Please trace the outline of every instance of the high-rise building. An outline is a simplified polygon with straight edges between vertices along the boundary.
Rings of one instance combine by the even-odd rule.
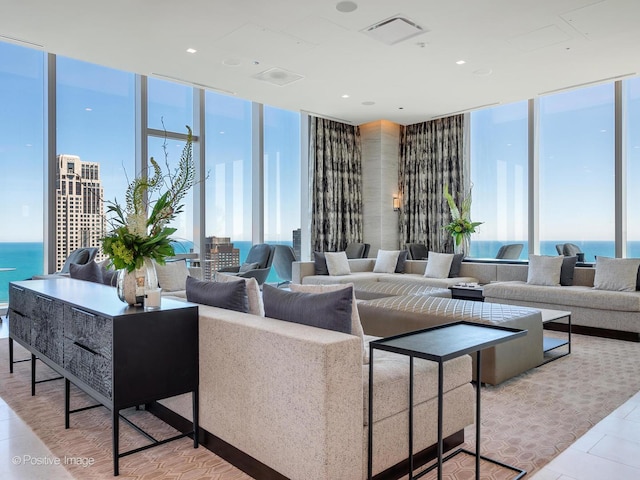
[[[100,247],[100,238],[104,237],[106,221],[104,213],[103,190],[100,178],[99,163],[82,161],[79,156],[62,154],[57,156],[56,189],[56,266],[57,272],[61,269],[66,259],[73,250],[82,247]],[[102,258],[100,253],[97,259]]]
[[[205,259],[203,271],[203,276],[205,280],[213,280],[215,272],[225,267],[236,266],[240,264],[240,253],[238,248],[235,248],[229,237],[220,237],[212,236],[205,239]]]
[[[293,249],[297,260],[301,260],[301,229],[299,228],[292,231],[292,237]]]

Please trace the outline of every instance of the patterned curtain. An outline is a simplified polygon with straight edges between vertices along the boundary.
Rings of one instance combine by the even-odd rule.
[[[452,237],[441,227],[450,221],[449,209],[443,194],[444,186],[448,185],[454,199],[461,198],[465,187],[463,169],[463,145],[464,115],[459,115],[407,126],[401,129],[399,177],[399,190],[402,201],[399,226],[401,243],[424,243],[430,251],[452,252],[454,245]]]
[[[360,132],[359,127],[311,116],[309,124],[310,164],[310,178],[312,178],[312,212],[311,241],[312,251],[341,251],[351,242],[362,242],[363,223],[362,208],[362,177]]]

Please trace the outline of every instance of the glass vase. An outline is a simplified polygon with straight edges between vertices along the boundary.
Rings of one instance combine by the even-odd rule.
[[[460,244],[456,244],[454,236],[454,252],[457,254],[463,254],[463,258],[469,257],[470,251],[470,235],[463,235]]]
[[[142,267],[131,272],[124,269],[119,270],[117,282],[117,293],[120,300],[130,305],[143,305],[144,301],[145,290],[158,289],[158,284],[156,272],[152,259],[146,257]]]

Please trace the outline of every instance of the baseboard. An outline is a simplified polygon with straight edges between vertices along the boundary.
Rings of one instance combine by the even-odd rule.
[[[262,480],[289,480],[288,478],[266,465],[200,427],[198,438],[200,444],[247,474],[254,478]],[[192,422],[156,402],[145,405],[147,410],[168,424],[182,432],[192,431]],[[409,468],[409,463],[407,459],[374,476],[374,480],[396,480],[407,475]],[[419,452],[414,455],[414,468],[421,466],[437,457],[436,444]],[[464,430],[460,430],[443,440],[445,452],[463,443],[464,439]]]
[[[571,329],[571,333],[614,339],[635,342],[640,342],[640,333],[615,330],[596,327],[591,327],[572,324]],[[552,322],[548,322],[544,324],[544,328],[547,329],[557,331],[567,332],[568,328],[568,325],[564,323]]]

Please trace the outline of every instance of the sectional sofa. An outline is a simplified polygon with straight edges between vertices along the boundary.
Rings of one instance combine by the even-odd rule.
[[[215,307],[199,305],[200,365],[200,427],[218,440],[265,466],[270,471],[255,478],[276,478],[328,480],[359,480],[367,477],[368,364],[364,364],[362,337]],[[407,454],[408,378],[409,366],[406,357],[376,350],[374,357],[374,441],[373,464],[374,474],[387,475],[391,467],[405,460]],[[471,357],[464,356],[445,363],[444,432],[450,447],[464,440],[463,429],[474,422],[474,389],[471,383]],[[434,445],[437,439],[437,363],[415,360],[415,453]],[[164,407],[186,419],[191,419],[191,396],[182,396],[162,401]]]
[[[594,266],[576,266],[573,272],[572,285],[562,286],[527,285],[528,267],[527,263],[501,262],[462,262],[459,276],[455,278],[432,279],[423,277],[427,262],[423,260],[408,260],[405,265],[405,273],[373,274],[374,258],[357,261],[349,260],[353,274],[336,277],[315,275],[314,262],[296,262],[293,266],[293,281],[308,284],[342,282],[354,282],[357,290],[359,282],[392,282],[407,285],[423,284],[439,287],[446,287],[459,282],[477,282],[484,285],[485,302],[567,311],[571,312],[572,330],[576,333],[596,335],[640,342],[640,291],[620,291],[593,289],[596,270]],[[550,328],[563,328],[551,323]]]

